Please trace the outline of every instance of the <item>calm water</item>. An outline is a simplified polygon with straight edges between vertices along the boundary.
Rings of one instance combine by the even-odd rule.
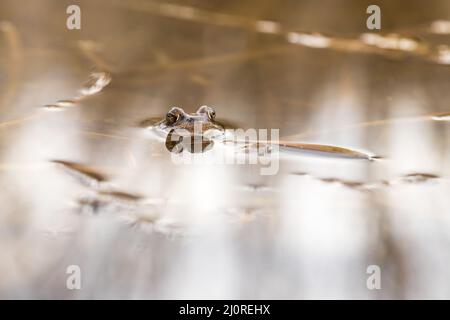
[[[260,299],[337,298],[450,298],[448,262],[450,237],[449,122],[432,120],[431,115],[450,112],[449,26],[450,14],[449,1],[382,1],[382,37],[364,37],[367,1],[268,1],[142,1],[78,1],[82,14],[81,30],[66,29],[66,1],[22,1],[2,0],[0,4],[0,200],[0,298],[235,298]],[[163,144],[151,138],[136,124],[150,117],[163,117],[171,106],[179,106],[192,113],[201,105],[214,106],[218,119],[242,128],[280,129],[280,135],[294,141],[333,145],[372,151],[386,159],[370,162],[292,155],[281,159],[277,175],[262,176],[257,165],[174,165]],[[66,289],[67,267],[74,264],[81,268],[82,290]],[[380,265],[382,290],[367,290],[368,265]]]

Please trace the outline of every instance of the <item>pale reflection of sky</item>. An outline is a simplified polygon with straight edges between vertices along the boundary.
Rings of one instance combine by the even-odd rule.
[[[315,18],[323,9],[311,2],[286,5],[233,2],[220,6],[199,1],[197,5],[220,14],[202,15],[200,11],[183,8],[177,17],[173,5],[159,7],[136,0],[129,6],[124,2],[80,1],[86,19],[82,31],[69,32],[57,24],[67,17],[59,2],[45,1],[32,8],[37,20],[29,21],[12,0],[0,3],[0,21],[8,21],[18,30],[22,59],[11,67],[11,50],[2,30],[0,53],[1,85],[12,81],[0,95],[11,100],[1,108],[0,245],[0,298],[173,298],[177,299],[216,298],[274,299],[317,298],[448,298],[448,260],[449,199],[448,122],[388,121],[374,125],[376,119],[411,118],[435,112],[448,112],[448,70],[422,57],[354,52],[333,49],[327,37],[299,33],[303,30],[356,38],[362,33],[360,12],[365,13],[364,5],[355,3],[342,8],[329,4],[341,18]],[[261,176],[259,165],[174,165],[162,142],[154,140],[136,124],[148,117],[162,117],[171,106],[181,106],[191,113],[204,103],[215,107],[218,118],[245,128],[280,128],[280,135],[297,136],[300,142],[322,143],[371,151],[386,157],[372,162],[310,157],[282,156],[277,176]],[[85,186],[49,160],[65,160],[92,166],[109,177],[104,188],[139,195],[152,204],[140,210],[159,216],[157,222],[134,225],[117,210],[105,210],[95,214],[80,214],[77,199],[98,194],[99,190]],[[75,97],[100,57],[102,65],[112,65],[112,81],[103,91],[79,101],[78,105],[52,112],[42,106]],[[439,179],[421,183],[397,183],[366,192],[325,179],[331,178],[364,183],[391,181],[409,172],[435,174]],[[419,1],[412,1],[418,10],[399,13],[399,20],[386,21],[389,32],[436,20],[436,13]],[[82,267],[82,291],[66,290],[66,267],[73,264]],[[373,263],[382,269],[382,291],[371,291],[366,288],[366,268]],[[100,44],[94,59],[79,48],[79,40]],[[288,38],[279,37],[285,24],[300,32]],[[255,20],[229,18],[225,13],[247,16],[250,11]],[[434,10],[445,13],[449,3],[442,1]],[[7,126],[3,122],[30,117]],[[221,18],[213,24],[210,18]],[[367,125],[351,126],[365,121]]]

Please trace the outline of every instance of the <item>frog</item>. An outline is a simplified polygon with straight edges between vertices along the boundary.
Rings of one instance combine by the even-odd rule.
[[[251,149],[266,150],[263,152],[271,152],[276,146],[276,150],[285,153],[306,154],[323,157],[355,159],[372,161],[384,158],[369,152],[361,151],[348,148],[330,145],[315,144],[284,140],[283,139],[274,141],[262,140],[253,140],[245,138],[232,136],[233,127],[228,125],[227,127],[216,119],[216,113],[214,108],[204,105],[197,109],[196,113],[187,113],[180,107],[173,107],[166,113],[165,117],[149,125],[149,120],[142,121],[143,126],[151,130],[164,140],[167,150],[174,153],[180,153],[185,150],[192,153],[202,153],[211,150],[215,144],[237,147],[239,151],[247,152]]]
[[[171,107],[164,118],[148,127],[165,139],[165,146],[170,152],[179,153],[185,150],[192,153],[205,152],[211,150],[215,141],[223,141],[225,134],[225,126],[216,121],[216,111],[211,107],[205,105],[198,108],[195,113],[187,113],[180,107]]]

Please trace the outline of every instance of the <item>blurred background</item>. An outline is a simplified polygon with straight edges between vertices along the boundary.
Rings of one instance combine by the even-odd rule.
[[[450,242],[449,117],[432,115],[449,112],[450,87],[450,1],[271,0],[239,1],[49,0],[0,0],[0,299],[67,299],[371,299],[450,298],[449,246]],[[386,159],[372,162],[298,156],[281,157],[279,172],[273,176],[261,176],[257,165],[175,165],[162,145],[135,125],[146,118],[163,117],[172,105],[193,113],[201,104],[215,107],[217,118],[243,128],[277,129],[291,141],[328,144],[372,151]],[[381,30],[366,30],[367,7],[373,3],[381,7]],[[66,7],[75,4],[81,8],[81,30],[68,30]],[[367,289],[367,266],[378,265],[381,270],[381,290]],[[70,264],[81,268],[81,290],[68,290],[66,284]]]

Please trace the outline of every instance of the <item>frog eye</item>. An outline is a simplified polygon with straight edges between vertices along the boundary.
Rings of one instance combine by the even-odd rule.
[[[166,123],[170,125],[170,124],[174,124],[178,119],[179,116],[175,114],[168,112],[166,115]]]
[[[183,111],[181,108],[173,107],[166,115],[166,123],[169,125],[171,125],[175,123],[179,118],[182,115]]]
[[[209,118],[214,121],[216,116],[216,114],[214,110],[210,108],[207,113]]]
[[[211,120],[215,120],[216,114],[213,108],[206,106],[202,106],[197,110],[197,114],[202,114],[206,113],[209,119]]]

